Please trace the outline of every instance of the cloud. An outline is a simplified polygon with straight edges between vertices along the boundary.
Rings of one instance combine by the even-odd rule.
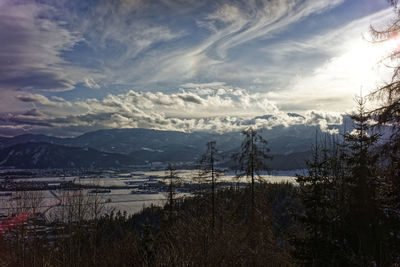
[[[243,52],[237,61],[233,50],[264,39],[272,39],[280,32],[314,14],[324,12],[340,4],[343,0],[297,1],[281,0],[249,1],[211,1],[204,3],[196,3],[192,1],[184,1],[173,4],[169,1],[157,1],[125,0],[109,1],[103,0],[90,3],[79,1],[60,1],[44,4],[33,2],[29,4],[16,4],[8,0],[2,9],[9,16],[4,16],[0,22],[6,25],[18,20],[15,26],[6,28],[0,34],[6,36],[12,36],[11,30],[19,36],[16,40],[10,37],[8,46],[4,47],[4,55],[18,55],[20,62],[13,63],[13,68],[18,68],[18,72],[7,71],[3,82],[18,88],[32,88],[56,91],[69,90],[83,85],[93,89],[121,87],[125,90],[133,86],[149,90],[155,85],[176,88],[181,84],[185,87],[217,80],[238,86],[247,86],[246,81],[255,80],[266,74],[256,70],[258,66],[243,66],[243,59],[247,54]],[[257,50],[248,54],[253,56]],[[10,60],[9,56],[1,62]],[[257,83],[260,87],[266,84]]]
[[[2,119],[0,117],[0,132],[2,137],[11,137],[25,133],[31,132],[32,128],[32,127],[25,125],[9,125],[11,124],[5,125],[1,125],[1,123]]]
[[[227,84],[224,82],[213,82],[209,83],[187,83],[180,85],[184,88],[214,88],[223,87]]]
[[[33,108],[33,109],[28,110],[23,113],[22,115],[24,116],[39,117],[43,116],[44,114],[40,112],[37,108]]]
[[[92,4],[84,13],[78,12],[80,5],[79,1],[66,4],[70,12],[66,12],[65,17],[76,31],[80,32],[85,39],[85,41],[92,51],[100,57],[101,71],[106,74],[108,79],[113,78],[115,79],[128,80],[120,75],[128,66],[130,71],[133,61],[138,57],[143,56],[152,46],[173,40],[185,34],[183,30],[171,30],[166,23],[156,23],[159,11],[164,5],[160,2],[150,3],[149,1],[133,0],[122,0],[112,1],[102,0]]]
[[[376,44],[370,41],[369,26],[379,24],[390,19],[393,15],[392,9],[386,9],[375,14],[356,20],[341,27],[329,30],[302,40],[288,41],[268,46],[263,49],[264,52],[270,54],[273,62],[287,62],[288,66],[293,63],[293,58],[297,57],[305,63],[299,63],[303,71],[297,67],[293,68],[291,73],[280,73],[282,79],[286,79],[286,84],[280,88],[279,93],[269,95],[270,99],[278,102],[278,106],[285,110],[305,111],[309,109],[342,112],[346,112],[352,109],[354,96],[359,94],[361,89],[365,96],[376,88],[384,81],[389,79],[391,70],[380,64],[381,60],[394,48],[387,44]],[[309,62],[317,54],[324,59],[320,62]]]
[[[56,101],[50,100],[45,96],[40,94],[24,93],[16,96],[16,98],[20,101],[30,103],[39,104],[43,106],[56,107],[61,107],[69,104],[68,103],[68,102],[60,98],[52,98],[59,101]]]
[[[97,83],[96,82],[92,77],[88,77],[84,79],[84,81],[85,85],[89,88],[95,89],[99,89],[100,87],[101,86]]]
[[[277,67],[271,71],[270,64],[264,65],[270,60],[258,49],[272,40],[279,41],[283,32],[295,24],[304,20],[314,14],[319,14],[342,4],[342,0],[329,1],[325,0],[319,1],[304,1],[275,0],[271,1],[225,1],[213,2],[207,12],[199,12],[193,15],[200,36],[207,36],[194,43],[189,45],[177,46],[176,50],[171,50],[166,53],[152,53],[153,56],[157,56],[157,61],[144,59],[139,65],[136,80],[141,86],[161,83],[167,86],[176,86],[176,82],[184,85],[208,83],[216,80],[242,87],[246,87],[250,90],[249,83],[257,78],[264,79],[273,76],[274,72],[283,72],[292,73],[291,69],[277,62]],[[267,82],[255,84],[257,90],[274,90],[278,83],[269,78]],[[262,60],[262,64],[256,63]],[[196,36],[190,35],[197,40]]]
[[[226,86],[218,89],[208,88],[209,94],[197,94],[196,89],[168,94],[161,92],[152,93],[146,92],[137,92],[132,90],[125,94],[109,95],[102,99],[90,99],[74,101],[67,101],[63,99],[51,99],[39,94],[27,94],[17,97],[22,102],[34,103],[38,106],[19,113],[8,113],[1,118],[2,125],[22,125],[26,127],[30,127],[30,131],[49,132],[63,132],[59,129],[64,129],[63,135],[75,135],[84,131],[108,128],[145,128],[182,131],[205,131],[222,132],[242,130],[250,125],[259,128],[271,129],[277,126],[288,126],[301,124],[318,125],[324,130],[329,130],[329,125],[341,123],[340,114],[327,114],[314,111],[308,113],[303,116],[283,113],[273,103],[269,101],[267,95],[258,93],[250,94],[243,89]]]
[[[306,115],[306,125],[313,125],[311,126],[319,125],[321,129],[321,130],[326,131],[328,130],[328,126],[331,125],[341,125],[343,122],[343,117],[341,114],[337,113],[332,113],[313,111],[309,111]]]
[[[59,16],[66,21],[71,32],[77,32],[84,40],[78,44],[76,60],[70,60],[73,65],[90,68],[90,76],[101,88],[116,85],[127,88],[134,86],[148,90],[160,85],[175,89],[180,84],[197,84],[218,80],[239,86],[244,84],[234,84],[239,81],[253,80],[261,76],[249,74],[242,66],[242,62],[235,62],[236,55],[233,50],[258,41],[273,38],[280,32],[314,14],[319,14],[335,7],[343,2],[342,0],[297,1],[285,0],[241,1],[207,1],[200,3],[192,1],[183,1],[172,3],[172,1],[140,1],[120,0],[111,2],[103,0],[90,5],[76,1],[65,1],[64,5],[55,6],[59,10],[63,10]],[[80,81],[90,88],[95,88],[87,77],[80,77]],[[248,54],[253,56],[257,50]],[[246,57],[246,52],[241,57]],[[84,52],[78,52],[81,48]]]
[[[63,51],[71,50],[81,39],[79,34],[71,32],[64,28],[61,24],[47,18],[43,15],[53,11],[52,7],[34,2],[27,2],[3,1],[0,10],[0,35],[2,40],[0,48],[0,87],[10,87],[16,89],[37,89],[55,91],[69,90],[73,88],[76,82],[75,78],[79,70],[69,68],[61,55]]]
[[[302,1],[280,0],[275,0],[271,1],[263,1],[259,2],[253,1],[238,4],[228,3],[223,4],[218,10],[207,17],[211,22],[205,25],[211,25],[209,28],[217,33],[210,37],[206,50],[212,47],[217,56],[224,57],[229,49],[242,44],[261,37],[265,38],[275,31],[282,30],[289,25],[299,21],[312,14],[321,13],[342,3],[344,0],[339,0],[329,1],[325,0],[319,1]],[[215,25],[219,21],[223,22],[223,26],[219,27]]]
[[[201,105],[203,101],[202,98],[192,93],[186,93],[178,95],[179,98],[186,102],[189,102]]]
[[[380,52],[362,39],[362,32],[367,31],[370,23],[382,22],[391,13],[386,10],[350,23],[346,22],[326,25],[330,19],[319,20],[319,14],[333,11],[345,1],[337,0],[194,1],[180,0],[145,1],[141,0],[88,1],[18,2],[8,0],[0,4],[0,36],[6,36],[0,47],[0,113],[3,123],[24,125],[23,131],[36,131],[75,135],[83,131],[114,127],[139,127],[185,131],[206,130],[219,132],[240,129],[250,124],[266,128],[304,123],[314,124],[326,129],[335,122],[329,115],[348,111],[353,104],[352,99],[362,86],[369,89],[376,83],[376,70],[370,71],[371,66],[379,59]],[[304,117],[290,117],[286,112],[300,112]],[[310,25],[321,21],[325,24],[310,29]],[[75,89],[69,92],[53,92]]]

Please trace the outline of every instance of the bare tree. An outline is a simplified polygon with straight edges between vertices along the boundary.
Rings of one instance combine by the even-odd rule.
[[[38,222],[37,217],[40,213],[40,209],[42,208],[43,199],[43,195],[42,191],[34,191],[22,190],[15,192],[9,202],[9,224],[10,228],[7,230],[11,231],[16,242],[17,248],[15,252],[20,265],[24,266],[26,259],[26,251],[29,246],[34,252],[33,262],[36,261],[37,248],[39,247],[37,232]],[[27,242],[27,238],[33,238],[33,242]]]
[[[53,207],[51,216],[55,223],[57,221],[56,235],[59,236],[55,245],[60,256],[59,258],[63,265],[72,266],[81,265],[83,261],[90,261],[90,265],[97,266],[98,250],[97,245],[99,225],[99,220],[102,215],[106,214],[108,210],[105,203],[103,195],[96,192],[94,193],[87,192],[87,190],[81,189],[76,190],[72,189],[59,192],[59,204]],[[82,254],[84,250],[90,251],[91,255],[90,259],[85,259]]]

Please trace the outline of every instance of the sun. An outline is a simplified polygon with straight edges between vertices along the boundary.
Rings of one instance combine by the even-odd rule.
[[[396,52],[400,51],[400,37],[398,33],[396,32],[385,42],[384,43],[384,48],[390,53]]]

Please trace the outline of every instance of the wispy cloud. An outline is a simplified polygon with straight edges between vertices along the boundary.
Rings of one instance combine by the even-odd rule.
[[[337,29],[331,30],[303,41],[286,42],[279,45],[279,49],[267,48],[277,52],[273,55],[283,61],[300,54],[307,58],[317,51],[325,58],[322,64],[312,64],[314,67],[302,73],[294,71],[285,89],[279,91],[279,95],[269,95],[272,100],[280,99],[279,107],[292,110],[303,110],[314,109],[318,110],[345,111],[351,110],[354,104],[353,98],[361,92],[365,95],[374,90],[384,81],[388,80],[391,70],[379,63],[383,60],[394,47],[373,43],[369,33],[370,24],[375,25],[388,21],[392,16],[392,9],[387,9],[376,14],[357,20]]]
[[[161,81],[168,82],[174,81],[183,82],[194,80],[203,82],[222,79],[227,82],[233,84],[240,80],[250,81],[263,75],[254,75],[254,69],[246,71],[247,66],[243,66],[243,58],[235,59],[238,55],[230,52],[235,48],[241,47],[257,40],[274,38],[276,34],[285,30],[290,26],[313,14],[317,14],[335,7],[343,2],[343,0],[327,1],[297,1],[275,0],[273,1],[254,1],[238,2],[223,1],[218,3],[215,9],[203,17],[196,18],[197,26],[207,29],[209,33],[208,37],[204,39],[197,45],[189,47],[184,47],[167,55],[160,55],[159,59],[156,64],[152,62],[143,62],[141,67],[153,69],[151,77],[141,72],[142,78],[156,83]],[[253,51],[248,54],[252,56],[258,51]]]
[[[370,24],[380,23],[390,17],[391,11],[387,10],[356,20],[332,24],[322,14],[335,15],[336,10],[350,3],[343,0],[303,0],[219,1],[155,0],[78,1],[74,0],[36,2],[7,0],[0,2],[0,113],[3,131],[38,131],[74,135],[89,130],[117,127],[139,127],[188,131],[202,130],[227,131],[245,127],[253,117],[265,114],[272,115],[276,120],[260,118],[253,121],[258,127],[270,127],[300,123],[317,124],[325,129],[339,113],[347,111],[351,108],[353,95],[362,87],[368,90],[377,86],[377,71],[383,80],[386,71],[374,66],[385,51],[362,39]],[[302,113],[305,119],[290,117],[285,113],[293,111]],[[323,17],[323,25],[314,26]]]
[[[75,70],[68,66],[61,56],[62,51],[71,50],[75,44],[81,40],[79,34],[68,31],[61,24],[40,16],[46,13],[52,11],[52,7],[47,5],[33,2],[21,3],[13,1],[2,1],[0,12],[0,35],[2,39],[0,49],[0,86],[18,89],[35,89],[57,91],[68,90],[74,88],[79,70]],[[68,69],[71,71],[64,71]]]
[[[344,0],[301,1],[281,0],[275,0],[273,1],[249,1],[241,4],[229,3],[223,4],[218,10],[207,17],[208,23],[199,23],[207,26],[216,33],[211,36],[203,49],[206,51],[210,49],[214,50],[215,54],[221,57],[226,56],[228,50],[242,44],[258,38],[270,38],[273,31],[283,30],[289,25],[299,21],[312,14],[321,13],[342,3]],[[216,26],[222,24],[221,27]]]

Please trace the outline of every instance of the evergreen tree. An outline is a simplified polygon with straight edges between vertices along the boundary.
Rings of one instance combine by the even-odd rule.
[[[381,152],[383,156],[381,160],[381,173],[383,177],[381,184],[382,200],[383,204],[382,206],[386,221],[385,225],[390,248],[386,249],[392,254],[392,263],[400,264],[400,189],[400,66],[399,62],[400,56],[400,52],[398,46],[387,56],[387,65],[392,67],[393,73],[390,81],[377,89],[373,92],[372,96],[381,100],[380,107],[374,110],[374,114],[378,120],[378,126],[382,129],[385,138],[383,144]],[[396,16],[391,23],[383,28],[379,29],[375,27],[370,28],[376,42],[395,41],[399,41],[400,23],[400,10],[398,0],[388,0],[394,8]]]
[[[385,251],[387,247],[382,230],[382,215],[379,201],[377,197],[378,176],[377,157],[374,152],[379,135],[371,133],[371,127],[369,123],[370,117],[365,110],[365,100],[361,97],[357,99],[358,112],[350,116],[354,122],[354,129],[350,132],[343,135],[343,142],[336,141],[328,145],[326,141],[321,146],[316,139],[313,151],[313,158],[308,164],[308,174],[296,176],[299,184],[300,194],[304,207],[305,214],[299,218],[305,227],[305,236],[295,241],[297,256],[305,265],[316,266],[327,264],[331,266],[341,266],[346,265],[365,266],[375,263],[383,265],[387,263]]]
[[[155,242],[155,238],[153,232],[153,227],[148,218],[146,216],[146,220],[143,226],[143,231],[140,240],[139,247],[141,251],[141,255],[143,258],[143,263],[147,266],[154,266],[155,248],[154,250]]]
[[[201,169],[199,176],[204,179],[209,179],[211,183],[211,195],[212,217],[212,223],[211,221],[212,232],[214,233],[215,224],[216,206],[215,200],[216,188],[216,179],[224,172],[216,168],[216,163],[221,159],[221,155],[216,148],[216,141],[211,141],[207,143],[207,148],[200,161]]]
[[[302,201],[304,208],[304,214],[296,215],[304,227],[305,232],[303,236],[296,239],[294,243],[296,247],[295,255],[301,262],[307,266],[321,266],[329,263],[330,266],[340,265],[343,260],[340,238],[340,227],[341,217],[338,198],[337,190],[341,188],[337,186],[338,182],[337,177],[335,174],[340,166],[338,162],[339,155],[336,143],[332,142],[329,146],[327,142],[328,136],[325,134],[325,141],[322,145],[318,140],[318,134],[316,131],[316,139],[312,151],[312,159],[307,162],[307,172],[303,175],[297,175],[296,179],[299,184],[299,195]]]
[[[374,91],[371,96],[380,100],[380,106],[374,110],[374,114],[378,120],[378,124],[385,134],[385,140],[381,154],[385,155],[382,161],[386,164],[384,171],[384,180],[386,187],[385,201],[388,211],[392,217],[397,217],[392,214],[400,213],[400,66],[399,62],[400,56],[400,52],[397,45],[395,49],[386,57],[387,63],[393,70],[392,79],[385,84]],[[388,0],[392,5],[397,16],[391,22],[388,26],[382,29],[371,27],[371,32],[376,42],[384,42],[393,40],[395,41],[399,40],[400,24],[400,10],[398,0]],[[397,223],[400,224],[399,220]]]
[[[260,172],[269,170],[266,160],[273,159],[269,154],[269,150],[267,141],[255,130],[251,126],[246,130],[242,131],[243,136],[244,134],[244,139],[241,145],[241,152],[234,155],[234,158],[237,162],[239,166],[239,172],[236,177],[251,177],[251,210],[253,214],[255,204],[255,180],[256,176],[260,179]]]
[[[176,193],[176,189],[180,182],[180,178],[177,174],[177,172],[174,166],[170,163],[168,163],[164,179],[166,184],[167,190],[167,205],[169,208],[169,213],[168,217],[169,221],[171,219],[173,214],[173,210]]]
[[[358,112],[349,116],[354,122],[354,130],[345,134],[344,138],[348,144],[348,154],[347,163],[351,179],[348,180],[348,185],[350,195],[349,202],[349,211],[347,220],[348,224],[348,235],[349,243],[354,253],[356,263],[370,264],[372,261],[379,262],[379,230],[379,225],[378,221],[380,217],[379,206],[377,195],[377,155],[373,150],[380,135],[371,133],[371,127],[369,123],[370,117],[365,110],[365,99],[359,96],[356,100],[358,107]]]

